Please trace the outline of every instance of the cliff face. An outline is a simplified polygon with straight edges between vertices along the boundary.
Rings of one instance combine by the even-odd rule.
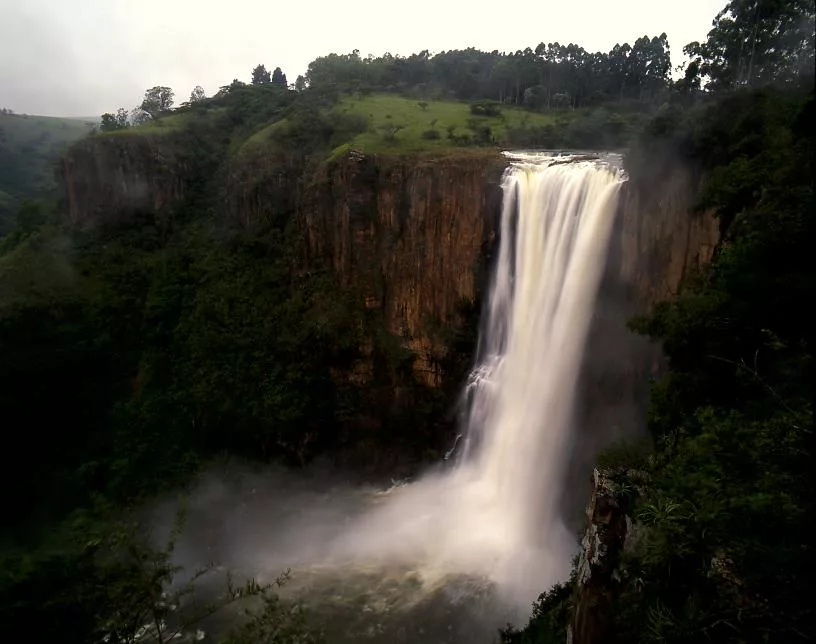
[[[630,297],[637,307],[647,307],[657,301],[671,297],[688,271],[709,261],[719,240],[719,224],[712,211],[694,212],[694,205],[703,178],[689,166],[679,162],[666,165],[656,181],[647,183],[635,176],[622,187],[618,224],[612,250],[618,275],[629,286]]]
[[[246,144],[227,164],[226,175],[226,213],[230,220],[244,227],[250,227],[260,223],[272,223],[276,218],[289,217],[296,211],[300,198],[300,190],[302,169],[290,152],[270,143]]]
[[[655,303],[675,295],[685,275],[709,261],[720,238],[719,222],[712,213],[693,210],[703,177],[684,163],[661,161],[661,167],[652,170],[648,182],[635,172],[621,190],[618,215],[610,246],[607,268],[595,313],[586,354],[579,401],[579,426],[565,507],[575,508],[589,495],[586,520],[576,517],[574,526],[585,525],[570,631],[572,644],[599,644],[616,641],[609,629],[612,602],[618,583],[615,571],[626,543],[628,524],[625,509],[606,473],[594,471],[591,489],[586,478],[598,451],[618,439],[634,437],[645,430],[650,378],[659,377],[666,364],[660,345],[630,332],[625,324],[634,315],[645,313]]]
[[[221,175],[197,159],[207,156],[171,135],[126,135],[92,137],[73,147],[61,163],[70,223],[82,227],[125,222],[141,211],[159,212],[189,199],[194,187],[204,180],[223,196],[223,216],[243,227],[295,216],[302,232],[304,266],[329,265],[342,285],[356,291],[360,304],[376,315],[379,323],[416,356],[412,369],[415,381],[435,387],[443,383],[438,359],[450,350],[440,330],[460,324],[459,305],[473,301],[485,285],[486,270],[498,227],[501,199],[500,180],[506,161],[495,151],[463,151],[446,155],[394,157],[364,156],[353,151],[309,171],[293,159],[297,152],[278,149],[272,140],[249,142],[225,164]],[[579,407],[581,434],[575,442],[576,478],[568,487],[576,497],[564,499],[573,508],[589,493],[584,482],[590,456],[609,442],[642,426],[649,376],[659,373],[662,363],[660,348],[628,331],[626,320],[675,292],[686,271],[709,260],[720,234],[711,213],[693,213],[700,176],[681,163],[663,159],[646,181],[635,172],[621,190],[620,205],[610,247],[608,264],[590,334]],[[369,355],[351,373],[338,376],[368,385],[373,375],[372,338],[362,350]],[[390,391],[386,406],[411,404],[409,398],[400,399],[398,379],[386,377],[381,385]]]
[[[610,612],[613,604],[613,594],[617,583],[616,569],[625,546],[627,534],[627,520],[622,499],[607,473],[594,469],[592,478],[593,486],[586,512],[586,528],[582,541],[577,567],[577,582],[572,619],[569,627],[572,644],[583,644],[606,641],[609,635]]]
[[[655,302],[667,299],[676,293],[684,276],[691,270],[709,261],[720,237],[718,222],[711,212],[695,212],[694,207],[702,177],[685,163],[670,159],[661,159],[650,168],[648,180],[635,170],[630,170],[630,179],[621,188],[618,212],[610,243],[606,270],[599,294],[586,350],[576,410],[579,433],[575,438],[574,461],[564,501],[577,530],[581,519],[573,513],[589,493],[586,476],[598,451],[615,441],[644,432],[651,378],[659,377],[665,366],[661,346],[634,334],[626,326],[633,316],[647,312]]]
[[[185,187],[189,171],[188,164],[173,135],[135,135],[125,133],[120,135],[90,137],[71,147],[61,161],[60,168],[61,181],[67,198],[67,217],[72,225],[83,228],[124,223],[137,214],[147,212],[157,213],[180,202],[185,197]]]
[[[499,182],[505,163],[497,153],[463,154],[448,158],[422,158],[388,159],[351,154],[324,168],[305,198],[300,216],[306,237],[307,262],[327,257],[342,283],[358,290],[367,308],[381,310],[388,331],[403,338],[406,346],[415,353],[414,374],[419,381],[430,386],[439,385],[440,375],[432,358],[445,350],[434,334],[434,329],[452,323],[461,302],[475,299],[484,258],[493,238],[500,212]]]

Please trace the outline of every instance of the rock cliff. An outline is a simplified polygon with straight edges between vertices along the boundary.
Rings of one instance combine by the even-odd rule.
[[[304,269],[319,264],[331,266],[342,285],[356,291],[361,307],[377,314],[382,326],[414,354],[413,377],[420,384],[435,387],[445,384],[439,363],[449,350],[443,329],[461,323],[460,305],[474,302],[486,284],[486,271],[498,227],[504,158],[494,150],[467,150],[435,155],[367,156],[351,151],[314,167],[295,161],[296,151],[280,150],[272,140],[251,140],[224,162],[221,150],[221,172],[201,161],[206,155],[188,140],[171,132],[145,135],[132,133],[91,137],[74,146],[60,164],[70,223],[79,227],[122,223],[142,211],[157,213],[183,204],[202,183],[210,185],[223,218],[243,227],[294,216],[302,232]],[[642,424],[649,376],[660,372],[661,350],[628,332],[626,319],[675,292],[686,271],[709,259],[720,235],[712,214],[693,211],[701,176],[680,162],[664,160],[646,181],[630,169],[631,180],[622,187],[620,206],[589,344],[580,408],[584,433],[576,442],[576,459],[585,459],[609,441]],[[351,379],[364,384],[374,371],[372,358],[357,365]],[[585,465],[574,469],[579,477],[569,488],[586,498]],[[565,499],[574,509],[577,499]],[[392,377],[390,387],[400,387]]]
[[[156,213],[176,205],[184,198],[186,185],[189,175],[189,163],[177,138],[169,134],[153,135],[123,134],[89,137],[71,147],[61,160],[59,172],[67,203],[67,218],[72,225],[82,228],[123,223],[140,213]]]
[[[307,262],[327,258],[344,285],[355,287],[367,308],[382,311],[388,331],[404,339],[406,346],[415,353],[414,375],[423,385],[440,385],[440,374],[433,359],[445,351],[434,331],[453,322],[461,301],[472,302],[477,295],[486,258],[495,233],[500,212],[500,179],[505,163],[499,154],[491,152],[437,158],[429,157],[385,158],[350,154],[322,168],[302,204],[300,215],[306,238]]]
[[[651,379],[659,377],[665,366],[661,346],[630,332],[626,324],[632,316],[644,313],[655,303],[676,293],[684,276],[710,259],[719,239],[719,225],[711,212],[696,212],[695,205],[702,177],[694,168],[676,159],[666,158],[651,164],[648,179],[635,169],[629,169],[629,179],[621,188],[618,213],[611,239],[605,275],[601,285],[585,356],[577,408],[579,433],[575,436],[574,461],[564,501],[576,530],[582,522],[576,511],[590,492],[586,478],[597,452],[615,441],[645,431],[645,417]]]
[[[645,308],[657,301],[671,297],[688,271],[709,261],[720,238],[719,223],[711,211],[697,212],[694,208],[702,180],[702,175],[687,163],[665,163],[663,171],[647,183],[635,173],[622,189],[619,213],[612,253],[617,264],[616,272],[628,287],[630,303],[637,308]]]
[[[594,469],[592,478],[593,488],[586,510],[587,521],[577,565],[577,587],[575,593],[573,614],[569,629],[571,644],[586,644],[590,642],[601,642],[608,633],[615,587],[617,583],[616,569],[625,546],[627,534],[627,521],[624,502],[607,472]]]

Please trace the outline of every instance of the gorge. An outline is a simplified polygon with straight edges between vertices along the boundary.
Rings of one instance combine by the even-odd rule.
[[[566,579],[585,502],[594,453],[615,440],[642,434],[647,378],[660,367],[658,350],[629,334],[626,317],[674,289],[687,270],[710,258],[719,230],[710,214],[690,215],[693,174],[676,166],[663,178],[659,196],[625,178],[621,156],[520,153],[468,155],[459,160],[392,161],[352,153],[325,170],[328,181],[317,188],[322,197],[307,196],[301,217],[306,233],[307,263],[325,255],[342,281],[355,287],[365,307],[383,310],[385,324],[419,355],[411,369],[423,387],[442,387],[445,373],[434,369],[434,356],[448,349],[429,333],[428,316],[453,323],[458,301],[489,287],[474,365],[465,392],[460,423],[445,437],[454,466],[432,468],[410,483],[388,488],[352,488],[334,483],[282,482],[279,475],[250,475],[234,489],[216,477],[194,493],[189,520],[196,540],[181,543],[185,568],[196,569],[215,553],[221,565],[266,580],[290,566],[295,578],[290,592],[317,605],[315,609],[342,621],[342,633],[326,616],[324,626],[336,641],[412,642],[423,634],[405,623],[424,624],[426,641],[491,641],[493,632],[508,620],[523,621],[540,588]],[[325,597],[325,587],[354,606],[354,592],[371,615],[352,628],[358,617]],[[373,359],[363,351],[351,374],[334,373],[336,378],[372,378]],[[389,385],[388,405],[411,405],[411,395],[396,381]],[[143,183],[137,198],[155,202],[149,188],[161,180],[160,175]],[[385,610],[369,597],[373,589],[389,598]],[[70,212],[93,212],[71,196]],[[265,217],[263,202],[256,202],[255,217]],[[90,219],[85,225],[110,226],[109,222]],[[428,604],[444,607],[434,618]],[[641,201],[651,200],[648,211],[641,210]],[[494,169],[505,166],[501,182]]]
[[[141,104],[89,119],[34,117],[0,105],[0,507],[0,641],[53,641],[68,644],[165,644],[171,641],[228,644],[763,644],[814,641],[816,626],[811,600],[813,428],[814,175],[814,2],[728,1],[705,38],[682,47],[686,62],[674,69],[678,48],[653,20],[690,17],[693,7],[663,4],[652,13],[604,6],[630,28],[642,17],[656,32],[598,51],[543,41],[514,51],[463,49],[376,55],[327,53],[289,85],[278,46],[316,36],[317,11],[296,29],[263,23],[270,37],[253,44],[246,35],[254,9],[200,61],[213,75],[230,36],[266,61],[208,96],[205,76],[180,106],[166,84],[146,89]],[[122,62],[53,22],[75,52],[91,46],[95,92],[145,73],[145,55],[120,77],[99,74],[98,62]],[[58,86],[28,72],[24,85],[59,109]],[[186,63],[161,54],[160,40],[151,45],[165,83]],[[359,13],[336,6],[352,27],[329,26],[345,39],[363,36]],[[449,40],[466,23],[428,14]],[[469,6],[463,20],[494,21],[495,11]],[[155,12],[144,15],[167,35],[184,33]],[[381,36],[396,47],[393,11],[385,16]],[[95,33],[114,33],[82,14],[69,12]],[[37,21],[16,31],[39,46]],[[572,24],[589,39],[591,24],[581,15]],[[487,29],[511,43],[521,31]],[[405,30],[404,37],[428,38],[430,29]],[[536,32],[554,28],[528,19]]]

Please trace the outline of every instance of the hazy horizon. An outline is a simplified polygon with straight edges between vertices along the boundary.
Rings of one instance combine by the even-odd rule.
[[[458,1],[445,4],[421,0],[403,9],[366,0],[339,5],[322,0],[308,4],[254,6],[249,0],[235,0],[230,3],[144,0],[139,6],[119,0],[53,3],[49,0],[0,0],[0,56],[13,63],[0,67],[0,105],[21,113],[49,116],[88,117],[137,105],[147,87],[166,84],[175,90],[177,104],[187,99],[194,85],[202,85],[209,96],[236,77],[248,82],[252,68],[262,62],[270,71],[279,65],[292,83],[317,56],[359,50],[362,56],[388,53],[407,55],[427,49],[433,53],[472,46],[484,50],[515,51],[544,42],[576,43],[591,51],[608,51],[617,43],[633,43],[639,36],[668,34],[674,66],[682,62],[682,47],[690,41],[704,39],[722,0],[692,0],[685,4],[668,5],[642,0],[628,0],[617,3],[597,0],[547,7],[543,2],[522,7],[503,24],[501,18],[508,14],[486,6]]]

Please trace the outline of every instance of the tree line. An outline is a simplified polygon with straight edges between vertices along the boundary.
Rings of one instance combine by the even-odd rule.
[[[125,129],[132,126],[140,125],[156,118],[172,110],[174,105],[175,94],[171,87],[164,86],[156,86],[146,90],[142,102],[136,107],[130,111],[125,108],[120,108],[114,113],[105,113],[101,115],[100,131],[107,132]],[[289,89],[286,74],[277,66],[271,74],[262,63],[252,69],[251,80],[251,85],[264,85],[268,84],[285,89]],[[206,92],[200,84],[193,89],[187,102],[182,103],[180,107],[187,107],[195,105],[207,100]],[[223,96],[236,86],[245,85],[236,78],[231,84],[220,88],[215,97]],[[300,91],[304,88],[301,75],[298,79]],[[297,89],[294,85],[290,89]]]
[[[609,102],[626,100],[641,104],[662,101],[671,88],[687,94],[705,90],[728,90],[750,85],[794,83],[814,65],[814,6],[811,0],[794,0],[782,3],[775,0],[732,0],[717,14],[705,41],[688,43],[683,49],[688,59],[678,70],[685,72],[681,80],[672,82],[670,48],[666,34],[639,37],[633,44],[616,44],[609,52],[591,52],[577,44],[543,43],[512,52],[484,51],[474,48],[443,51],[432,56],[427,49],[407,57],[389,54],[362,58],[358,49],[349,54],[332,53],[312,60],[305,75],[299,75],[291,85],[279,66],[270,73],[262,63],[252,69],[250,86],[268,85],[299,92],[309,89],[334,92],[395,92],[426,99],[486,100],[509,103],[535,110],[553,110],[596,106]],[[124,109],[102,115],[101,131],[119,130],[152,119],[173,108],[173,90],[159,85],[146,91],[143,102],[131,112]],[[201,86],[197,86],[182,107],[193,105],[207,98]],[[247,84],[235,78],[231,84],[220,87],[217,98]]]
[[[474,48],[444,51],[432,56],[427,50],[405,57],[389,55],[361,58],[358,50],[346,55],[332,54],[318,58],[310,64],[305,79],[309,87],[359,91],[381,90],[402,92],[426,98],[443,98],[464,100],[487,99],[539,109],[576,108],[600,103],[612,99],[630,98],[643,102],[655,97],[669,85],[670,51],[666,33],[659,36],[639,38],[634,45],[616,45],[609,53],[591,52],[576,44],[541,43],[534,49],[528,48],[509,53],[496,51],[486,52]]]

